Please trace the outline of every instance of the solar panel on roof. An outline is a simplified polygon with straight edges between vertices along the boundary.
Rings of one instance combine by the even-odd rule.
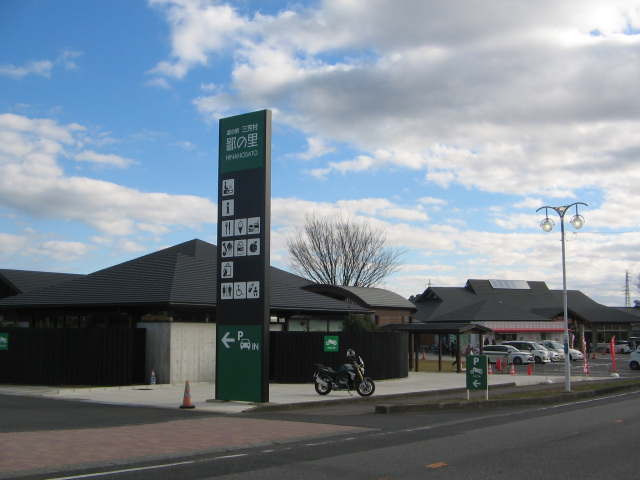
[[[489,279],[491,286],[496,289],[516,289],[525,290],[530,289],[528,282],[524,280],[509,280]]]

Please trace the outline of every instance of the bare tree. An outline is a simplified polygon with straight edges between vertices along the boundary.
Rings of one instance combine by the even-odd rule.
[[[287,240],[289,255],[289,265],[292,270],[302,276],[318,283],[337,285],[370,287],[375,286],[398,269],[401,264],[400,257],[405,252],[395,249],[385,248],[386,234],[384,229],[373,227],[368,220],[356,220],[349,217],[345,218],[340,214],[330,217],[322,217],[315,214],[306,214],[304,227]]]

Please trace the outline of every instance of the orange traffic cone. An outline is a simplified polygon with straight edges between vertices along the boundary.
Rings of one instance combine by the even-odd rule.
[[[502,371],[501,361],[499,357],[497,360],[496,369],[498,372]]]
[[[527,375],[532,375],[532,368],[530,363],[528,366],[528,371]]]
[[[180,407],[182,409],[192,409],[196,407],[192,404],[190,390],[189,382],[187,379],[184,392],[183,403]]]
[[[603,348],[602,353],[602,355],[606,355],[606,350],[607,349]]]
[[[595,349],[592,354],[592,359],[596,359],[596,354]]]
[[[426,354],[424,350],[423,351],[422,360],[426,360]]]
[[[514,364],[511,364],[510,371],[510,375],[515,375],[515,371]]]
[[[489,362],[488,369],[488,374],[491,375],[493,373],[492,370],[491,364]]]

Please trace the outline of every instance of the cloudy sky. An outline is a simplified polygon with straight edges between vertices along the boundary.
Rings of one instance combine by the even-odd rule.
[[[382,285],[404,296],[421,292],[429,285],[462,287],[468,278],[537,280],[562,289],[560,218],[550,211],[557,228],[546,234],[538,227],[544,216],[537,208],[584,202],[585,227],[577,232],[567,224],[567,284],[606,305],[623,306],[626,271],[632,276],[631,301],[640,297],[636,284],[640,267],[640,8],[638,1],[564,0],[467,2],[432,0],[219,1],[209,0],[2,0],[0,10],[0,268],[88,273],[194,238],[216,243],[218,119],[265,108],[273,110],[272,195],[272,265],[287,269],[286,239],[303,224],[306,211],[329,215],[336,210],[365,218],[387,230],[387,245],[406,250],[403,268]]]

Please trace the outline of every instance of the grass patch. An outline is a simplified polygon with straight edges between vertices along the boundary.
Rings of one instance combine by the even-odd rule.
[[[437,360],[426,360],[418,359],[418,372],[439,372]],[[456,371],[456,366],[452,365],[452,362],[456,359],[454,359],[449,356],[445,357],[443,355],[442,364],[442,372],[446,372],[448,373]],[[462,363],[462,369],[465,365],[464,361]],[[412,367],[411,371],[415,371]]]
[[[627,386],[631,389],[634,387],[640,390],[640,381],[633,379],[628,380],[606,381],[584,382],[576,382],[571,385],[571,392],[580,392],[604,390],[613,387],[622,387]],[[559,395],[566,393],[563,385],[557,387],[538,390],[525,390],[518,392],[512,392],[501,394],[490,393],[490,398],[496,400],[546,397],[550,396]]]

